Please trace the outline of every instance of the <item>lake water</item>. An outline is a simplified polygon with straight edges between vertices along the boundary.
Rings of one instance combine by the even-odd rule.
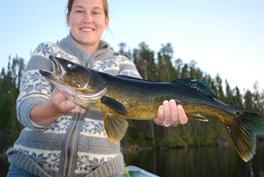
[[[156,174],[162,177],[264,177],[264,143],[258,143],[257,152],[253,159],[248,163],[241,160],[231,147],[207,147],[182,149],[162,150],[155,151],[151,150],[146,150],[137,152],[129,153],[124,153],[126,164],[129,165],[135,165],[140,167],[146,170]],[[0,176],[4,177],[6,173],[6,168],[4,164],[0,164]]]
[[[152,151],[154,150],[145,150],[137,152],[129,153],[124,153],[125,157],[126,165],[135,165],[140,167],[146,170],[154,173],[162,177],[264,177],[264,143],[258,143],[257,152],[254,158],[248,163],[246,163],[240,159],[240,158],[234,151],[231,147],[206,147],[182,149],[162,150]]]

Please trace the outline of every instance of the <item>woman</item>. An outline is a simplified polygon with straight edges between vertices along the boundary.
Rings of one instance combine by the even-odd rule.
[[[101,40],[101,35],[107,27],[109,22],[107,0],[68,0],[67,23],[70,29],[70,35],[60,41],[56,44],[52,43],[41,43],[34,52],[28,64],[21,83],[19,96],[17,100],[17,111],[18,119],[25,127],[22,131],[13,148],[9,149],[7,153],[10,164],[8,177],[21,176],[67,176],[71,177],[76,176],[80,177],[89,176],[115,176],[122,172],[124,165],[123,157],[120,151],[120,144],[108,141],[103,129],[102,115],[96,112],[85,110],[66,97],[64,93],[55,88],[40,75],[38,70],[43,69],[52,71],[52,65],[49,59],[50,55],[62,57],[85,66],[100,71],[115,75],[121,74],[136,77],[140,76],[133,63],[124,56],[114,56],[108,44]],[[157,111],[157,116],[154,120],[158,125],[171,126],[176,126],[179,124],[185,124],[188,120],[183,109],[172,100],[168,101],[164,99],[164,102]]]

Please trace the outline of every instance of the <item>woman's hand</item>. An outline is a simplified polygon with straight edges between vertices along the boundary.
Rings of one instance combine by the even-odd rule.
[[[60,91],[56,88],[55,88],[52,93],[50,100],[51,103],[53,107],[57,112],[64,113],[70,113],[68,112],[75,113],[85,113],[86,110],[77,105],[73,100],[69,99],[69,95],[66,92]]]
[[[49,124],[55,120],[60,116],[66,113],[85,113],[86,110],[82,108],[72,101],[69,97],[66,92],[62,92],[55,88],[53,91],[49,101],[41,103],[38,104],[33,107],[30,113],[30,117],[33,122],[39,125],[45,125],[45,126]]]
[[[177,125],[182,124],[186,124],[188,121],[188,119],[182,106],[176,104],[175,100],[171,100],[169,101],[165,100],[162,105],[161,104],[158,110],[157,116],[154,120],[154,122],[158,125],[167,127],[172,126],[176,127]]]

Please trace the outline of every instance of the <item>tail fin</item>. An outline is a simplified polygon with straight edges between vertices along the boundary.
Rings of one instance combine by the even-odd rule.
[[[254,112],[247,112],[246,111],[242,112],[237,116],[238,120],[238,124],[230,126],[230,131],[232,140],[235,147],[235,149],[242,159],[247,162],[252,159],[256,151],[256,135],[264,133],[264,116]]]

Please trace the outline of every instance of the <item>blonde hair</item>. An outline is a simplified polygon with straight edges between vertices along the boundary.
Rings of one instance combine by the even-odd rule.
[[[102,0],[103,6],[104,11],[106,18],[109,18],[109,9],[107,0]],[[74,0],[68,0],[67,9],[67,15],[69,15],[72,9],[72,7]]]

